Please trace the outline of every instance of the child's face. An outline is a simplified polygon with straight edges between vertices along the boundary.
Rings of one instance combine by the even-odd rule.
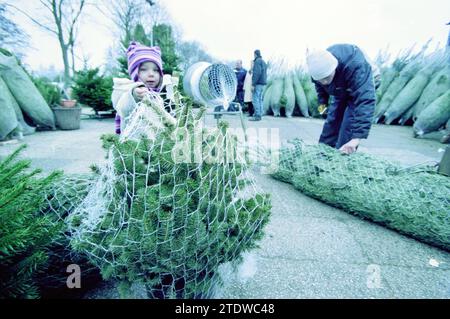
[[[147,87],[152,88],[158,88],[158,87],[160,83],[161,77],[158,66],[155,63],[151,62],[145,62],[140,65],[138,73],[138,77],[140,81],[144,83]]]

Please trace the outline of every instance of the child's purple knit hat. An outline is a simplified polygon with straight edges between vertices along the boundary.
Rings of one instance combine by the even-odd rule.
[[[142,63],[149,62],[153,62],[158,66],[161,76],[163,75],[163,71],[161,55],[161,49],[157,46],[149,47],[145,46],[133,41],[130,44],[127,50],[128,66],[128,70],[130,77],[134,82],[138,81],[138,75],[139,67]]]

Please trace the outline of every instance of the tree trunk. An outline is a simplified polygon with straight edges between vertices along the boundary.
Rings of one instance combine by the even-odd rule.
[[[75,46],[71,45],[71,53],[72,63],[71,67],[72,71],[72,76],[76,75],[75,74],[75,62],[74,47]]]
[[[71,82],[70,71],[70,66],[68,52],[68,48],[60,39],[60,45],[62,52],[63,61],[64,65],[64,84],[65,88],[68,88],[69,87]]]

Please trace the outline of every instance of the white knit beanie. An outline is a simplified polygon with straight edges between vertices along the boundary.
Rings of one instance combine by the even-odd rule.
[[[325,78],[329,76],[336,69],[338,65],[338,61],[329,51],[325,50],[318,50],[308,54],[306,60],[309,73],[314,80],[320,80]]]

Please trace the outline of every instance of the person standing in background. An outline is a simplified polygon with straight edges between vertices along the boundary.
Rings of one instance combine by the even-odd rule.
[[[249,120],[251,121],[259,121],[262,119],[263,107],[263,93],[264,87],[267,83],[267,64],[262,58],[260,50],[254,50],[254,61],[252,75],[252,89],[253,93],[252,97],[254,110],[254,117]]]
[[[246,69],[242,67],[242,60],[237,60],[236,63],[234,71],[237,79],[237,88],[235,102],[239,103],[241,105],[241,109],[244,105],[244,82],[246,77],[247,71]]]

